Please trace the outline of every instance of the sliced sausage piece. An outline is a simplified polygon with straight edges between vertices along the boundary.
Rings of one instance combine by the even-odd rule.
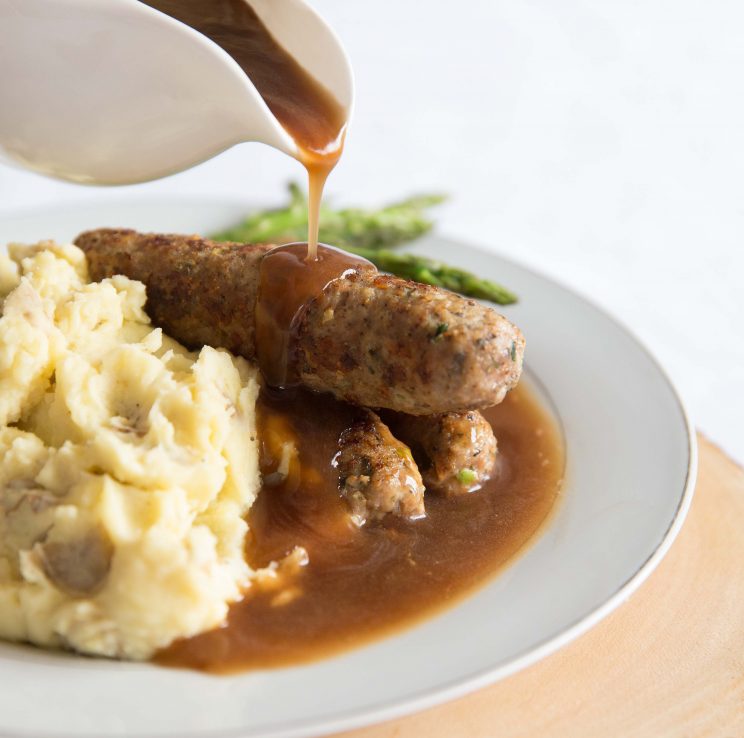
[[[339,489],[349,503],[353,518],[357,525],[362,525],[367,521],[377,521],[390,514],[410,519],[424,517],[424,488],[421,477],[408,447],[393,437],[389,429],[373,411],[360,409],[358,419],[343,432],[339,440],[339,451],[334,460],[339,476]]]
[[[496,405],[517,382],[521,373],[524,342],[521,332],[495,310],[445,290],[364,270],[331,281],[304,305],[293,330],[292,373],[302,385],[361,406],[388,408],[420,416]],[[128,230],[103,229],[80,234],[75,243],[87,253],[91,276],[97,280],[119,273],[144,282],[148,291],[147,310],[154,323],[191,348],[205,344],[226,348],[249,359],[256,360],[255,317],[261,261],[271,246],[212,242],[195,236],[147,235]]]
[[[497,455],[497,442],[490,424],[479,412],[472,410],[465,412],[454,412],[426,417],[411,416],[399,413],[386,412],[382,415],[394,434],[410,446],[420,469],[427,490],[450,496],[461,495],[478,489],[494,474]]]

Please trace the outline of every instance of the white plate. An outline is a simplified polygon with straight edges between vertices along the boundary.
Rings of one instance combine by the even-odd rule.
[[[421,252],[446,259],[507,284],[521,296],[519,305],[503,310],[526,334],[529,372],[539,379],[562,424],[568,451],[567,481],[559,508],[538,538],[493,581],[454,608],[400,634],[334,658],[304,666],[225,677],[47,653],[22,646],[0,644],[0,734],[23,736],[148,736],[157,737],[308,736],[341,730],[399,716],[458,696],[506,676],[538,660],[587,630],[630,595],[657,565],[678,532],[691,500],[696,468],[695,440],[684,410],[669,380],[649,353],[613,319],[567,289],[518,265],[471,247],[432,237],[415,247]],[[202,233],[231,224],[245,212],[242,203],[175,199],[72,205],[0,216],[0,240],[70,239],[82,229],[106,226]]]

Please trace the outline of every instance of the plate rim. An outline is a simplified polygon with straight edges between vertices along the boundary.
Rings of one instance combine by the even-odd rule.
[[[659,542],[640,567],[601,604],[555,634],[523,653],[498,666],[477,670],[468,676],[454,679],[395,700],[388,700],[359,709],[338,712],[305,720],[294,720],[259,729],[233,728],[183,733],[139,733],[139,738],[239,738],[246,735],[255,738],[307,738],[359,728],[392,720],[454,700],[491,685],[536,663],[567,645],[591,629],[636,592],[654,571],[672,546],[687,517],[694,494],[698,468],[698,448],[694,424],[678,389],[665,367],[648,346],[626,323],[600,304],[560,279],[497,249],[490,250],[468,240],[436,232],[426,235],[429,239],[467,248],[487,259],[494,257],[511,264],[534,277],[552,284],[613,324],[635,344],[657,372],[670,392],[680,416],[687,443],[687,462],[686,475],[675,512]],[[260,203],[248,202],[233,195],[213,195],[153,193],[149,195],[142,195],[71,199],[67,201],[43,202],[23,207],[0,208],[0,218],[28,217],[41,210],[106,207],[119,205],[127,207],[151,206],[159,201],[183,204],[189,202],[215,206],[244,206],[247,212],[260,207]],[[9,738],[47,738],[49,734],[34,732],[7,732],[0,729],[0,734]],[[57,738],[64,738],[74,734],[55,734]]]

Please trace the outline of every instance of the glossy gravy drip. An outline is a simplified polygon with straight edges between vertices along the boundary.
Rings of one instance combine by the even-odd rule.
[[[155,658],[161,664],[225,673],[254,668],[274,667],[326,657],[412,624],[453,603],[490,578],[532,538],[550,512],[558,494],[564,470],[564,455],[560,437],[551,419],[526,389],[518,386],[502,404],[485,413],[499,438],[500,475],[477,492],[455,499],[426,495],[427,518],[409,524],[389,517],[385,523],[357,528],[350,522],[345,501],[339,496],[336,476],[331,465],[339,435],[352,418],[352,407],[306,391],[265,392],[260,401],[260,430],[264,479],[271,483],[278,462],[275,439],[289,432],[298,440],[299,456],[281,484],[265,484],[249,516],[250,531],[246,548],[248,560],[255,568],[282,557],[299,544],[307,549],[310,563],[285,581],[283,589],[255,589],[231,609],[227,626],[172,645]]]
[[[264,379],[271,387],[285,387],[295,383],[296,379],[289,374],[289,369],[292,365],[292,352],[293,334],[308,304],[320,294],[329,283],[352,273],[375,268],[369,261],[329,246],[320,245],[315,262],[306,261],[307,243],[294,243],[275,248],[266,254],[260,263],[258,296],[255,315],[255,335],[258,361]]]
[[[330,92],[307,72],[274,38],[246,0],[140,0],[146,4],[190,26],[216,43],[230,55],[246,73],[273,114],[298,146],[300,158],[308,173],[309,189],[309,258],[314,259],[317,246],[319,208],[325,181],[342,153],[347,113]]]

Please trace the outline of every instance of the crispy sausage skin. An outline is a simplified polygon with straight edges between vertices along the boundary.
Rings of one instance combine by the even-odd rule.
[[[441,289],[371,272],[360,272],[331,282],[307,307],[296,329],[293,373],[307,387],[362,406],[388,408],[417,416],[497,405],[520,378],[524,345],[522,333],[499,313],[476,302]],[[148,312],[155,323],[189,347],[206,344],[223,347],[252,360],[256,357],[254,318],[261,258],[272,246],[213,242],[194,236],[143,234],[130,230],[102,229],[81,234],[75,242],[87,255],[92,278],[99,279],[120,273],[147,284]]]
[[[382,414],[385,421],[395,435],[410,446],[428,491],[454,497],[479,489],[495,472],[497,456],[497,441],[489,423],[477,410],[462,412],[452,412],[428,417],[407,415],[388,411]]]
[[[258,293],[259,263],[271,246],[208,243],[197,236],[143,235],[131,230],[102,229],[81,234],[74,242],[86,253],[91,278],[97,280],[119,274],[144,282],[147,289],[147,311],[153,322],[174,338],[192,348],[207,345],[225,348],[251,360],[255,359],[255,330],[253,317]]]

